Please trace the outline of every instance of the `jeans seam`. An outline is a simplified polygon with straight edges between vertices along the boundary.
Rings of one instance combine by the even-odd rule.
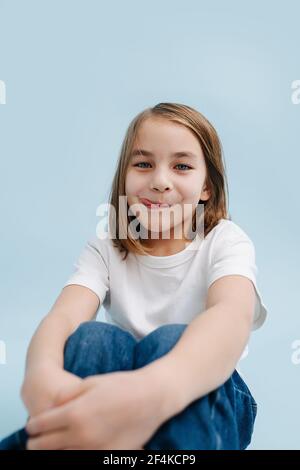
[[[242,390],[241,390],[234,385],[233,386],[234,390],[235,390],[240,393],[249,398],[251,403],[251,407],[257,412],[257,410],[258,406],[253,397],[250,393],[247,393]]]
[[[252,396],[248,393],[247,393],[244,391],[240,389],[234,385],[233,384],[233,388],[240,393],[246,396],[247,396],[247,397],[252,399]]]
[[[222,438],[215,425],[214,429],[215,437],[215,450],[220,450],[222,447]],[[211,418],[211,422],[213,422],[214,421],[215,411],[216,406],[219,401],[220,390],[217,390],[215,399],[212,405],[210,416]]]
[[[250,439],[245,448],[247,448],[251,441],[251,438],[253,433],[256,415],[257,413],[257,404],[251,394],[239,389],[239,388],[234,385],[233,386],[234,390],[238,392],[249,399],[250,401],[250,409],[252,426],[251,436]]]

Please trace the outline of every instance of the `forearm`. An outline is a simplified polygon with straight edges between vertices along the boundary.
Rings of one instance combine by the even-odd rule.
[[[58,371],[63,370],[63,351],[65,342],[71,331],[71,326],[65,317],[60,317],[49,313],[41,322],[31,340],[27,353],[26,360],[25,373],[21,389],[21,397],[27,408],[32,414],[43,409],[45,399],[47,403],[47,397],[42,394],[45,384],[45,376],[49,383],[55,383]],[[38,394],[39,400],[37,398]]]
[[[67,337],[71,334],[72,326],[66,317],[53,314],[50,313],[42,320],[32,338],[27,351],[26,360],[25,373],[36,366],[52,363],[52,364],[62,368],[63,366],[63,350]]]
[[[95,317],[99,304],[99,300],[96,294],[88,288],[78,285],[69,285],[63,289],[48,314],[42,321],[36,331],[32,339],[28,349],[26,361],[26,371],[37,364],[53,364],[59,367],[63,368],[63,354],[65,342],[70,335],[82,322],[90,320]]]
[[[246,314],[243,318],[240,311],[230,311],[223,306],[215,305],[199,315],[187,326],[177,343],[170,352],[158,360],[149,365],[149,371],[153,372],[154,378],[162,387],[164,391],[164,402],[162,406],[164,418],[169,418],[178,413],[195,400],[217,388],[225,382],[233,372],[238,361],[247,343],[251,328],[251,319]]]

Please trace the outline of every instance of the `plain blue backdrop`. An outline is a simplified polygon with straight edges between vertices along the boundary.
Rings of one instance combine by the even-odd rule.
[[[255,243],[259,285],[269,316],[263,328],[252,334],[249,353],[241,369],[259,405],[254,437],[250,449],[300,449],[299,425],[300,409],[299,391],[300,364],[292,360],[292,343],[300,337],[300,326],[298,300],[299,284],[299,138],[300,106],[291,102],[291,83],[300,78],[299,48],[300,44],[300,5],[298,1],[184,1],[76,1],[0,0],[0,79],[6,84],[6,104],[0,104],[0,214],[1,218],[0,269],[0,340],[6,351],[6,362],[0,365],[0,437],[22,426],[27,415],[19,396],[28,344],[39,322],[48,312],[73,269],[73,264],[88,238],[95,233],[97,223],[96,208],[107,199],[122,141],[129,122],[140,111],[161,101],[184,103],[201,111],[216,127],[223,144],[229,187],[229,207],[232,220],[243,228]]]

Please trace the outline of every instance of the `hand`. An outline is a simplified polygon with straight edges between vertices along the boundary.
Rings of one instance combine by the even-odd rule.
[[[89,377],[78,383],[62,389],[56,401],[57,406],[29,420],[26,427],[30,437],[27,444],[27,449],[31,450],[40,449],[103,449],[107,450],[118,449],[141,449],[162,423],[160,411],[161,390],[158,394],[156,384],[146,379],[151,377],[144,373],[142,368],[132,371],[120,371]]]
[[[41,365],[37,366],[29,371],[26,375],[21,392],[21,396],[30,416],[34,416],[54,406],[58,395],[63,388],[80,384],[83,380],[75,375],[60,368],[52,363],[44,363]]]

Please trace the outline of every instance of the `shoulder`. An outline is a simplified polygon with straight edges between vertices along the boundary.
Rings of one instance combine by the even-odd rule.
[[[217,225],[207,234],[206,238],[210,245],[212,246],[216,244],[228,244],[234,243],[238,241],[243,241],[253,245],[253,243],[251,239],[244,229],[243,229],[236,223],[231,220],[227,219],[220,219]]]
[[[86,247],[92,250],[103,258],[107,265],[112,262],[118,262],[122,260],[122,256],[118,248],[114,245],[113,241],[109,236],[103,237],[99,237],[96,235],[89,238],[87,242]]]
[[[221,219],[217,225],[207,234],[206,239],[208,259],[210,263],[220,260],[230,259],[237,261],[238,257],[246,257],[253,262],[255,261],[255,247],[249,235],[236,223],[228,219]]]
[[[217,226],[216,225],[206,237],[209,241],[208,256],[209,263],[208,268],[207,285],[208,287],[218,279],[225,276],[232,275],[237,275],[249,278],[253,283],[256,290],[257,297],[253,327],[255,329],[262,325],[265,320],[267,313],[266,308],[262,302],[261,294],[257,286],[257,282],[258,268],[256,264],[256,257],[254,244],[246,231],[233,221],[226,219],[222,219]]]

